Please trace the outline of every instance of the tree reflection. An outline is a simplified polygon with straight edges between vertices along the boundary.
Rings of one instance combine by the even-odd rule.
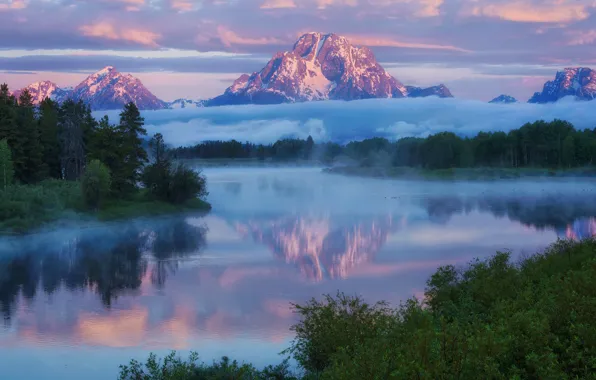
[[[538,229],[546,229],[563,230],[578,219],[596,217],[596,196],[575,197],[562,199],[562,196],[551,195],[545,196],[525,196],[521,195],[515,197],[491,196],[479,197],[447,196],[431,198],[423,200],[422,204],[425,208],[431,220],[440,223],[447,223],[453,215],[466,214],[474,210],[491,213],[494,217],[504,217]]]
[[[34,248],[26,238],[22,238],[22,244],[15,245],[10,254],[0,258],[0,309],[6,322],[9,322],[20,296],[28,301],[34,299],[38,290],[50,295],[64,287],[69,290],[91,291],[97,294],[105,307],[109,308],[120,295],[138,291],[152,261],[156,261],[150,276],[153,284],[158,287],[163,287],[167,276],[176,272],[179,261],[188,255],[201,253],[206,244],[205,236],[207,229],[201,225],[197,226],[189,224],[182,218],[172,218],[150,224],[133,223],[83,231],[73,238],[65,239],[55,234],[52,244],[40,244]]]

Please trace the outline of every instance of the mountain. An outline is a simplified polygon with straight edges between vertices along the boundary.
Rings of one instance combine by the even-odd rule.
[[[422,88],[413,86],[406,86],[407,96],[413,98],[425,97],[432,96],[437,96],[441,98],[452,98],[453,96],[448,88],[442,84],[426,88]]]
[[[557,72],[554,80],[546,82],[543,88],[542,92],[536,92],[528,102],[531,103],[547,103],[554,102],[566,96],[573,96],[580,100],[591,100],[596,98],[596,71],[589,68],[580,68],[566,68],[562,71]]]
[[[100,110],[121,109],[126,103],[133,102],[142,110],[166,108],[166,103],[160,100],[154,95],[142,84],[140,80],[129,74],[120,74],[113,66],[108,66],[91,75],[74,88],[71,96],[75,100],[82,100],[89,105],[94,110]]]
[[[511,96],[507,95],[500,95],[490,101],[489,102],[489,103],[498,104],[506,104],[517,103],[518,101],[517,99]]]
[[[38,104],[42,102],[45,98],[49,98],[58,102],[60,102],[68,98],[72,92],[72,88],[59,88],[54,82],[48,81],[42,81],[33,83],[22,89],[15,91],[13,95],[18,98],[22,92],[26,89],[28,90],[32,97],[34,104]]]
[[[383,69],[376,60],[374,55],[368,48],[351,46],[347,38],[333,34],[307,33],[299,38],[293,47],[292,51],[275,54],[263,69],[250,75],[246,74],[239,77],[222,95],[210,100],[207,105],[252,104],[271,104],[320,100],[351,100],[371,98],[401,98],[407,95],[407,88]]]
[[[166,104],[166,108],[171,109],[194,108],[200,108],[205,107],[205,100],[201,100],[193,101],[194,100],[180,98],[175,100],[171,102],[167,102]]]
[[[129,74],[121,74],[113,66],[108,66],[89,76],[74,88],[60,88],[55,83],[48,81],[36,82],[20,90],[15,91],[15,96],[19,96],[25,88],[33,95],[34,104],[38,104],[47,97],[60,102],[68,99],[81,100],[90,106],[92,110],[100,110],[121,109],[126,104],[132,101],[142,110],[166,108],[166,104],[154,95],[136,78]]]

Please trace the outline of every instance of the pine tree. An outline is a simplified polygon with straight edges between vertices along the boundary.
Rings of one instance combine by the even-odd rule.
[[[42,155],[44,176],[60,179],[62,178],[62,172],[60,162],[60,157],[61,151],[59,137],[59,107],[57,103],[47,98],[40,104],[39,111],[39,118],[38,122],[40,133],[40,139],[42,150]]]
[[[17,125],[17,109],[14,97],[10,95],[8,87],[5,83],[0,86],[0,140],[6,140],[11,150],[12,150],[13,164],[14,166],[14,161],[15,153],[22,151],[22,141]]]
[[[64,173],[63,178],[67,180],[78,180],[81,176],[84,170],[86,161],[86,149],[84,139],[85,112],[87,107],[80,101],[67,100],[61,105],[59,116],[59,128],[60,154],[61,171]]]
[[[6,189],[10,185],[11,185],[13,180],[14,172],[12,157],[12,153],[6,139],[0,141],[0,185],[2,189]]]
[[[147,135],[147,131],[143,128],[144,122],[137,107],[134,103],[130,102],[124,108],[120,115],[120,123],[118,129],[122,135],[123,141],[122,151],[124,159],[118,174],[115,176],[124,178],[125,182],[123,188],[119,189],[123,195],[131,192],[135,189],[140,178],[140,171],[145,163],[148,161],[147,153],[142,145],[142,137]]]
[[[43,153],[40,141],[40,135],[35,115],[35,111],[31,95],[26,88],[19,97],[17,111],[17,121],[19,133],[23,145],[22,148],[15,157],[15,171],[18,178],[25,183],[32,183],[39,180],[41,175]]]

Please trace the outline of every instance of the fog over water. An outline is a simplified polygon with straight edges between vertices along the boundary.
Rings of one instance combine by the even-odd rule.
[[[412,296],[422,296],[426,279],[441,265],[463,265],[475,257],[487,257],[498,250],[511,250],[515,259],[543,248],[558,238],[580,238],[596,235],[596,187],[593,179],[569,180],[540,179],[493,182],[426,182],[353,178],[323,173],[319,168],[229,168],[205,168],[213,211],[206,217],[189,215],[113,223],[82,230],[57,230],[23,238],[0,239],[0,311],[4,320],[0,328],[0,365],[3,379],[43,378],[86,379],[115,378],[119,366],[132,358],[143,359],[152,351],[162,355],[173,348],[185,353],[195,349],[206,362],[224,355],[262,365],[282,361],[277,354],[287,346],[292,337],[289,327],[295,320],[288,304],[340,290],[365,297],[368,301],[387,300],[393,304]]]
[[[462,135],[474,135],[480,131],[508,131],[539,119],[550,121],[557,118],[569,121],[580,129],[596,127],[596,113],[593,102],[577,101],[570,98],[563,99],[556,103],[543,105],[522,103],[514,104],[491,104],[478,101],[458,99],[432,98],[374,99],[347,102],[341,101],[327,101],[263,106],[259,105],[233,106],[151,111],[143,111],[149,134],[162,133],[167,143],[177,146],[194,144],[206,140],[229,140],[248,141],[258,143],[269,143],[284,137],[306,138],[309,134],[317,141],[327,141],[344,142],[372,137],[402,138],[412,136],[425,137],[433,133],[449,131]],[[95,112],[96,118],[107,114],[112,122],[117,122],[119,111]]]

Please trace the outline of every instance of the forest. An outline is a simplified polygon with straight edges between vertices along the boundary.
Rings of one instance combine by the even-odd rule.
[[[11,93],[4,83],[0,88],[0,230],[19,231],[62,217],[65,211],[98,212],[103,215],[126,216],[145,213],[150,210],[171,211],[186,207],[209,208],[201,199],[206,195],[206,180],[201,174],[181,164],[174,164],[168,155],[162,135],[156,134],[151,139],[146,150],[144,120],[134,103],[127,104],[122,111],[117,125],[111,125],[107,116],[98,121],[93,118],[90,108],[82,102],[68,100],[59,104],[47,98],[35,107],[29,91],[23,91],[17,100]]]
[[[284,161],[307,160],[330,164],[342,158],[348,158],[363,166],[378,166],[411,167],[431,169],[488,167],[509,168],[572,168],[592,166],[596,159],[596,129],[576,130],[572,124],[566,121],[556,120],[549,122],[541,120],[521,126],[509,132],[481,132],[473,137],[462,137],[450,132],[442,132],[423,138],[408,137],[393,141],[383,138],[374,138],[351,142],[344,145],[327,142],[316,143],[310,136],[305,140],[297,139],[282,139],[268,145],[245,143],[234,141],[207,141],[191,147],[181,147],[172,151],[174,157],[181,159],[195,158],[206,159],[250,159]]]

